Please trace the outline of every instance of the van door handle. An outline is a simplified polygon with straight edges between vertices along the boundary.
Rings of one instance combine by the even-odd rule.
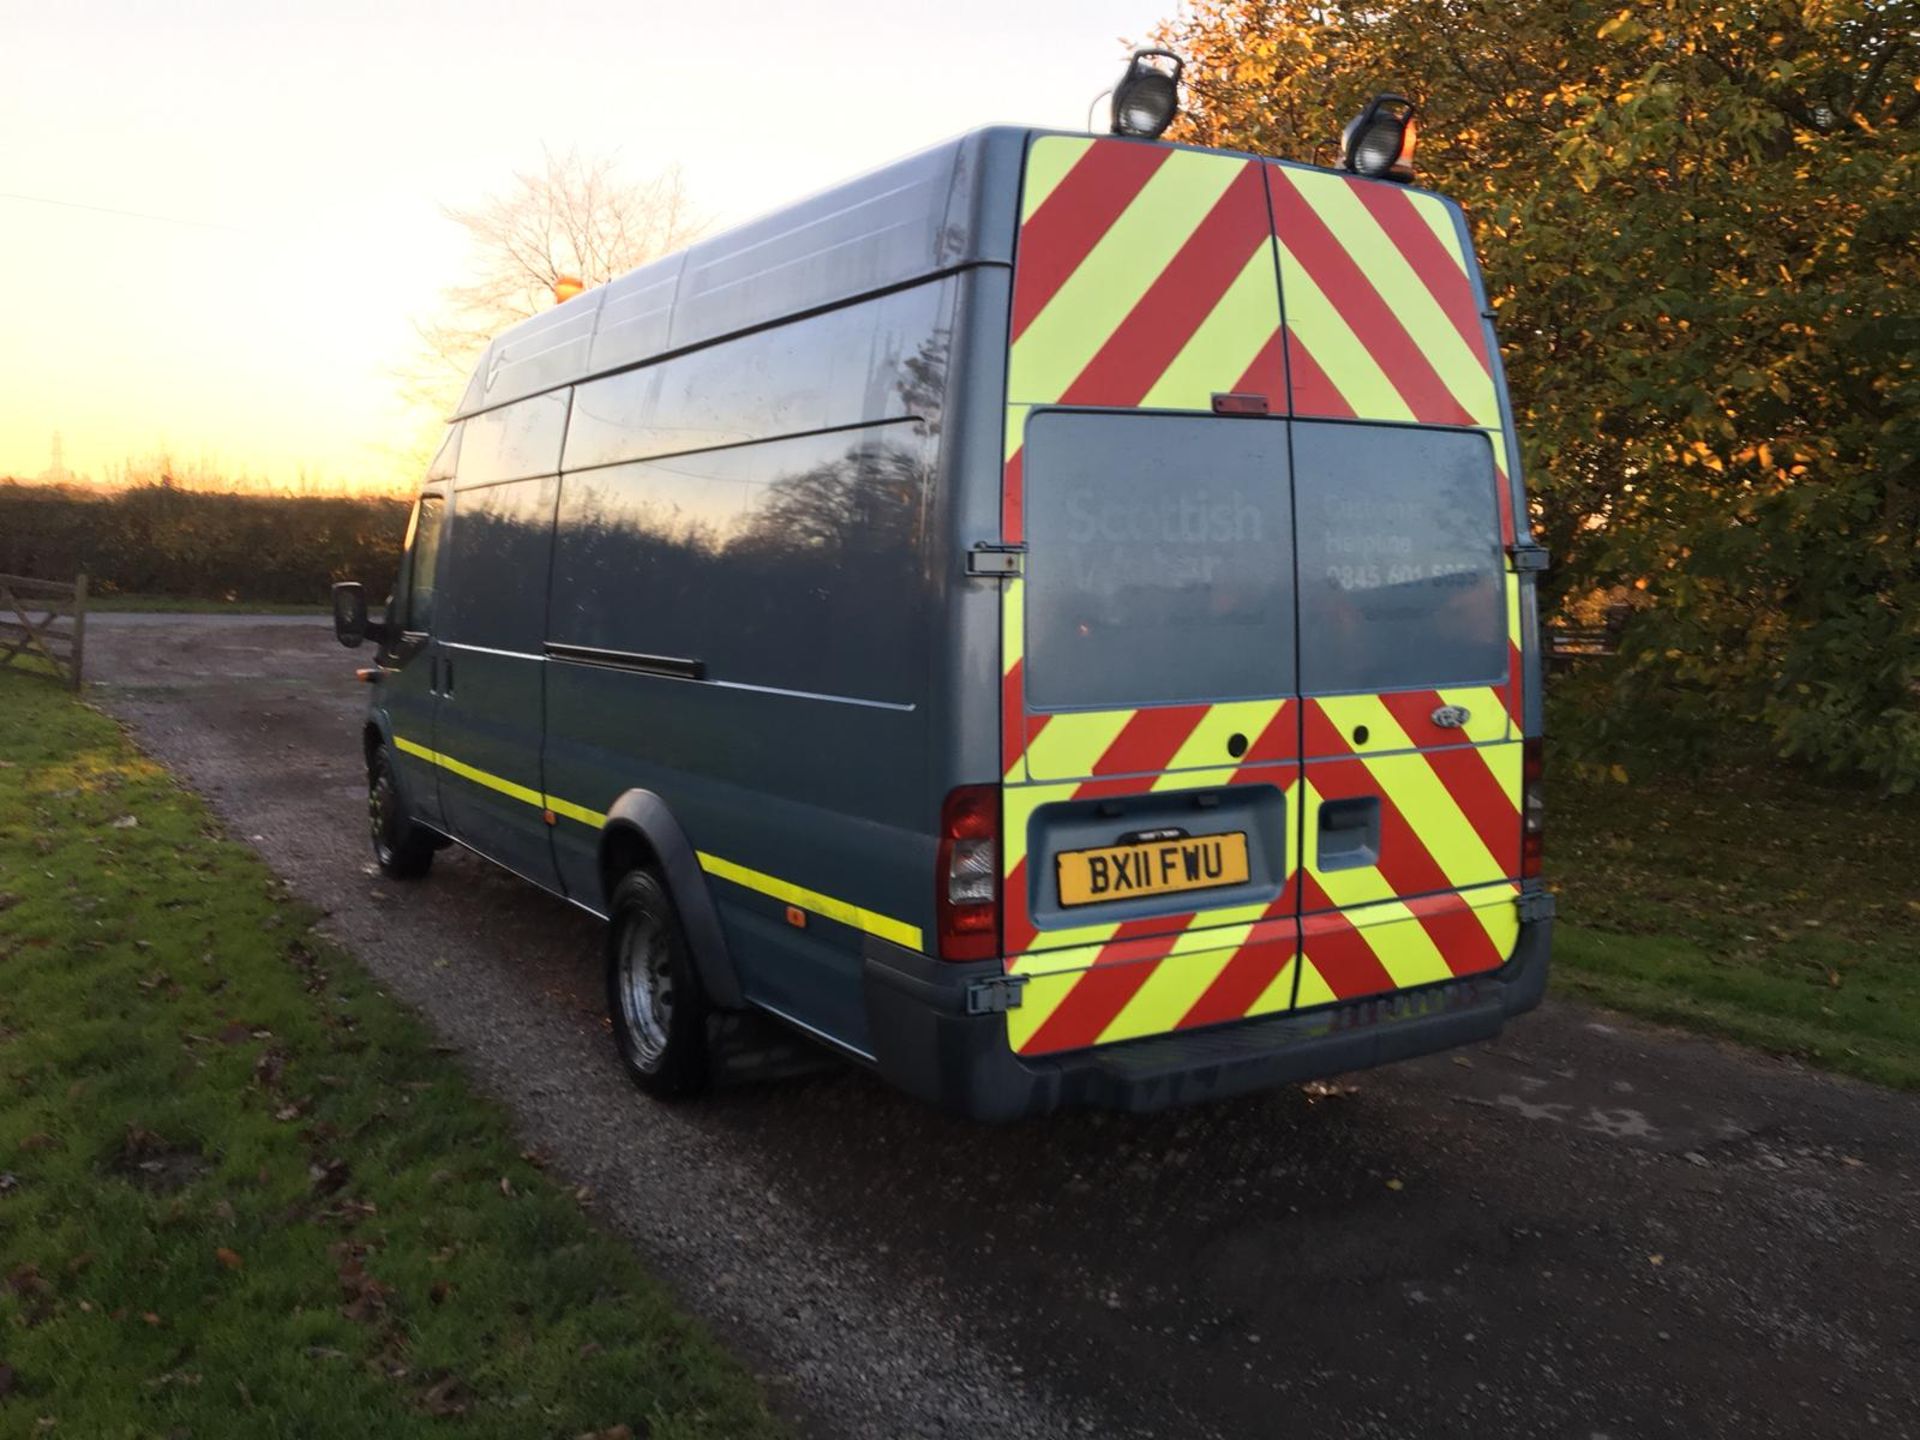
[[[1380,801],[1377,796],[1360,796],[1324,801],[1319,807],[1316,866],[1322,871],[1370,866],[1379,862],[1381,844]]]

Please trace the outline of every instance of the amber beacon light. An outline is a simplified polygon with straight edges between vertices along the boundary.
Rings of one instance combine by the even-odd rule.
[[[1157,138],[1171,123],[1178,111],[1178,88],[1184,62],[1172,52],[1162,49],[1145,49],[1134,52],[1124,74],[1113,90],[1111,105],[1111,129],[1114,134],[1146,138]]]
[[[555,304],[563,304],[581,294],[584,288],[582,281],[577,276],[561,275],[555,278],[552,288]]]
[[[1350,172],[1366,176],[1410,182],[1414,175],[1412,162],[1417,136],[1417,106],[1405,97],[1390,92],[1375,96],[1358,116],[1348,124],[1342,136],[1342,166]]]

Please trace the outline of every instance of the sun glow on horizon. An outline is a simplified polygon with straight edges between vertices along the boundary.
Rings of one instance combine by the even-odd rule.
[[[47,8],[0,0],[15,46],[0,97],[0,128],[27,139],[0,157],[0,477],[121,483],[173,469],[180,483],[324,491],[408,489],[436,443],[441,417],[415,397],[420,324],[467,269],[464,234],[444,209],[478,202],[538,160],[542,144],[613,157],[637,180],[678,164],[695,207],[719,228],[974,125],[1008,119],[1075,129],[1123,59],[1122,37],[1141,37],[1177,0],[1066,0],[1040,13],[1004,0],[949,14],[854,0],[828,7],[749,0],[730,14],[724,36],[695,8],[637,19],[611,0],[566,0],[537,12],[495,0],[364,9],[305,3],[271,9],[215,0],[188,11],[86,0]],[[553,34],[598,37],[554,57]],[[823,67],[861,83],[821,86]]]

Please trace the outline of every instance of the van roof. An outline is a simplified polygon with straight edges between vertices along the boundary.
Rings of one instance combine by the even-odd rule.
[[[504,332],[491,342],[468,384],[455,418],[767,324],[971,264],[1010,263],[1027,127],[994,126],[970,132],[702,240],[582,294]]]
[[[1011,264],[1026,146],[1034,135],[1056,133],[1032,127],[1000,125],[978,128],[692,244],[517,324],[490,341],[452,418],[457,419],[522,398],[963,267],[983,263]],[[1299,169],[1322,167],[1219,148],[1211,151]],[[1437,196],[1457,217],[1459,208],[1449,197]]]

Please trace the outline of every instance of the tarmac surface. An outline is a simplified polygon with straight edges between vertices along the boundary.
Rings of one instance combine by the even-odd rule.
[[[425,1014],[479,1084],[510,1106],[525,1136],[753,1366],[801,1433],[822,1436],[1154,1436],[1893,1437],[1920,1434],[1920,1096],[1895,1094],[1553,1000],[1485,1046],[1323,1084],[1151,1117],[1078,1114],[989,1129],[934,1113],[854,1069],[727,1090],[692,1106],[660,1108],[626,1084],[605,1031],[599,922],[458,848],[441,854],[428,880],[400,885],[376,874],[366,839],[356,662],[312,619],[96,615],[88,626],[92,696],[197,789],[390,990]]]

